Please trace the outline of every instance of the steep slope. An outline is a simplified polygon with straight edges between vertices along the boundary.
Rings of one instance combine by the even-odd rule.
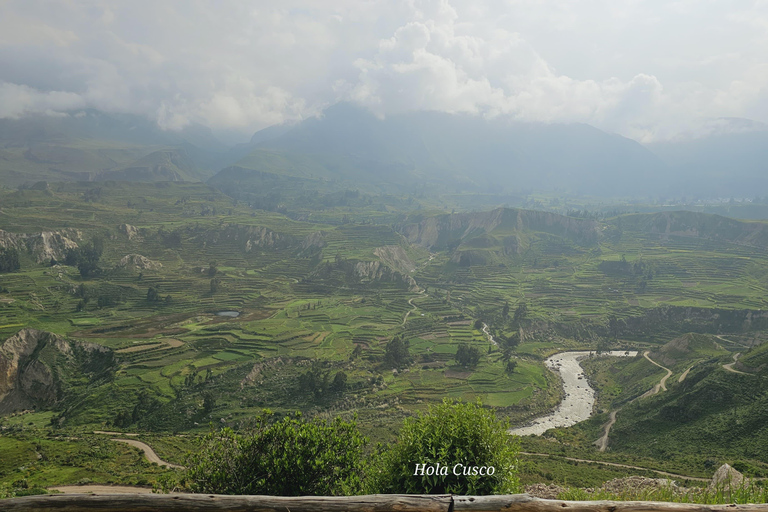
[[[114,369],[114,355],[111,350],[96,344],[69,340],[49,332],[31,329],[24,329],[4,341],[0,347],[0,414],[6,414],[18,410],[30,408],[47,408],[55,405],[74,393],[81,392],[89,381],[103,377]]]
[[[694,367],[682,382],[673,379],[669,390],[649,400],[634,402],[623,409],[612,432],[611,441],[613,448],[657,457],[676,452],[700,453],[710,457],[726,453],[768,462],[768,455],[764,449],[768,440],[768,376],[765,369],[768,362],[768,344],[747,351],[752,369],[762,368],[753,373],[743,374],[728,371],[723,368],[724,363],[731,361],[730,355],[708,361]]]

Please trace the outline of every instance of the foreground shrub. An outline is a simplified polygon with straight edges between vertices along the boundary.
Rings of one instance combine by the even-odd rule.
[[[193,492],[224,494],[254,494],[290,496],[355,494],[360,490],[361,484],[363,447],[366,441],[359,432],[355,422],[346,422],[338,417],[330,422],[323,420],[303,421],[298,413],[295,417],[288,417],[269,426],[266,414],[258,419],[255,426],[241,434],[228,428],[208,434],[204,439],[202,450],[192,457],[187,475],[187,484]]]
[[[519,481],[517,475],[517,458],[519,447],[517,440],[508,434],[508,424],[498,420],[493,411],[484,409],[480,404],[453,402],[446,399],[441,405],[433,406],[417,418],[406,420],[396,444],[383,451],[371,467],[368,485],[368,492],[389,493],[481,495],[514,493],[519,491]],[[492,474],[478,474],[490,472],[488,468],[493,468]]]

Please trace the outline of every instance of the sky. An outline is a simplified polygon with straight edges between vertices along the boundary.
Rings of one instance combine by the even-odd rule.
[[[742,129],[745,125],[720,118],[746,118],[768,124],[768,0],[306,0],[255,1],[147,0],[0,0],[0,118],[16,118],[35,113],[58,115],[84,108],[138,114],[154,120],[165,130],[178,130],[194,122],[208,125],[218,133],[245,140],[257,129],[319,115],[325,107],[340,101],[356,102],[382,117],[408,111],[435,110],[540,122],[581,122],[643,142],[700,136],[715,131]]]

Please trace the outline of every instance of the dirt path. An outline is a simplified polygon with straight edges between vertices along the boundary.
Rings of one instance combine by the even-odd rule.
[[[142,450],[149,461],[165,467],[179,469],[185,469],[184,466],[169,463],[159,458],[159,457],[151,447],[145,443],[134,439],[112,439],[112,441],[125,443],[140,449]]]
[[[617,409],[610,413],[609,421],[604,425],[604,433],[594,444],[598,447],[598,451],[602,452],[606,451],[608,443],[608,438],[610,430],[616,421],[616,414],[622,409]]]
[[[412,309],[406,312],[403,321],[401,325],[403,325],[404,326],[407,320],[410,313],[418,309],[413,303],[413,301],[415,297],[408,300],[408,304],[412,306]]]
[[[48,490],[52,490],[67,494],[87,494],[91,493],[100,494],[147,494],[152,493],[152,488],[114,485],[65,485],[63,486],[49,487]]]
[[[753,375],[753,374],[737,370],[733,368],[741,354],[742,353],[737,353],[733,355],[733,363],[723,364],[723,368],[731,372],[743,375]]]
[[[645,398],[645,397],[654,395],[662,391],[667,391],[666,384],[667,379],[671,376],[673,372],[667,368],[652,360],[649,356],[649,351],[645,351],[643,355],[650,362],[656,366],[666,371],[667,371],[667,375],[664,376],[656,386],[641,396],[640,398]]]
[[[667,391],[666,382],[673,372],[667,368],[662,366],[649,358],[649,351],[645,351],[643,355],[649,361],[653,364],[667,371],[667,374],[651,389],[639,397],[634,399],[630,403],[634,402],[636,400],[655,395],[662,390]],[[609,434],[610,430],[616,421],[616,415],[622,409],[618,409],[611,412],[609,421],[603,426],[604,432],[602,436],[592,444],[598,447],[599,452],[605,452],[608,446]],[[678,381],[681,382],[687,376],[688,372],[691,368],[688,368]]]
[[[595,460],[567,457],[555,456],[556,457],[570,461],[592,463],[609,466],[630,469],[653,472],[662,475],[682,479],[705,482],[711,482],[711,478],[694,477],[685,475],[676,474],[659,470],[630,465]],[[524,452],[520,452],[521,455],[548,457],[553,457],[553,454]]]
[[[693,367],[692,365],[691,367],[687,368],[679,378],[677,382],[682,383],[685,379],[690,371]]]

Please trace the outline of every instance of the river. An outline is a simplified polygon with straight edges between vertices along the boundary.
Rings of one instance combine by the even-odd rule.
[[[579,361],[595,352],[585,351],[571,351],[558,353],[548,358],[545,363],[550,370],[558,372],[563,381],[564,399],[551,414],[534,419],[527,425],[510,429],[508,433],[519,435],[540,435],[549,429],[559,427],[567,427],[589,418],[592,414],[595,401],[595,392],[588,383]],[[637,355],[637,351],[609,351],[600,354],[605,355],[625,357],[633,357]]]

